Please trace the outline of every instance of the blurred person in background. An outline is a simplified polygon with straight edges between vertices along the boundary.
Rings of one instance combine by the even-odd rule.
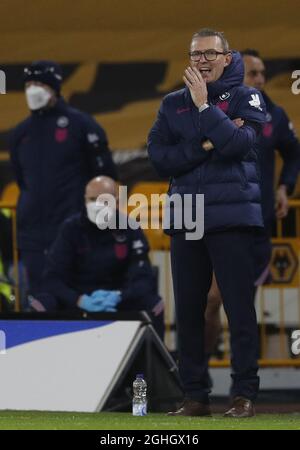
[[[107,138],[103,129],[91,116],[68,105],[61,95],[62,71],[60,66],[52,61],[37,61],[24,69],[25,98],[31,114],[13,130],[10,141],[10,157],[20,193],[17,208],[17,228],[20,257],[25,265],[29,288],[29,293],[34,295],[41,290],[42,276],[47,252],[57,235],[59,226],[66,218],[80,210],[83,204],[83,195],[86,182],[94,176],[104,174],[116,179],[117,173],[108,144]]]
[[[62,225],[57,238],[50,249],[47,258],[45,269],[43,286],[46,292],[40,293],[30,306],[39,311],[72,311],[80,309],[91,312],[112,311],[138,311],[145,310],[149,312],[152,318],[154,327],[162,340],[164,333],[164,307],[162,299],[158,295],[154,272],[148,257],[149,247],[143,232],[140,228],[131,229],[130,225],[125,229],[118,229],[118,200],[117,185],[111,177],[101,176],[93,179],[87,184],[85,192],[85,206],[81,212],[68,218]],[[106,198],[110,197],[116,199],[116,209],[109,207],[107,211],[107,224],[111,224],[116,216],[116,227],[106,227],[104,222],[99,223],[99,213],[105,205],[98,201],[99,196]]]
[[[266,122],[263,127],[259,143],[259,160],[260,180],[262,199],[262,209],[264,221],[264,226],[256,236],[254,244],[255,264],[255,288],[269,281],[270,275],[269,265],[271,257],[272,246],[271,242],[272,226],[276,218],[281,219],[288,215],[288,196],[292,194],[296,184],[300,166],[300,146],[291,121],[283,108],[273,102],[264,90],[266,81],[266,71],[264,63],[257,50],[247,49],[241,52],[245,68],[244,85],[260,90],[266,105]],[[214,276],[208,296],[208,302],[206,310],[206,325],[205,329],[206,345],[206,359],[209,360],[216,346],[221,331],[220,308],[222,304],[222,298]],[[275,172],[275,163],[276,150],[280,153],[283,163],[277,186],[274,190]],[[207,381],[209,386],[211,381],[207,371]]]
[[[268,236],[271,236],[271,230],[275,217],[281,219],[287,216],[288,210],[288,196],[293,193],[297,179],[300,167],[300,148],[299,141],[295,133],[293,125],[284,109],[273,102],[264,90],[266,81],[266,71],[264,63],[257,50],[246,49],[242,52],[245,69],[245,74],[244,81],[245,85],[258,89],[261,93],[265,101],[267,113],[267,120],[263,128],[262,135],[260,141],[260,161],[261,179],[262,205],[265,227]],[[283,163],[277,187],[274,191],[275,161],[276,149],[282,158]]]

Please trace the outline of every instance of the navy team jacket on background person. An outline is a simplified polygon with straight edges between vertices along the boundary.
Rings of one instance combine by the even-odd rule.
[[[242,226],[263,226],[260,201],[261,201],[257,163],[257,140],[265,119],[265,105],[261,95],[256,89],[249,88],[243,85],[244,69],[242,58],[238,52],[234,52],[232,61],[218,81],[207,85],[209,107],[200,113],[192,101],[189,90],[185,88],[167,95],[162,102],[157,119],[149,135],[148,146],[149,156],[160,175],[171,177],[169,194],[204,194],[204,223],[205,231],[209,231]],[[206,152],[200,144],[208,139],[214,144],[214,150]],[[236,118],[241,118],[246,122],[240,129],[231,121]]]
[[[156,291],[156,286],[152,268],[148,256],[149,247],[146,239],[141,229],[134,230],[130,229],[124,230],[101,230],[87,218],[85,212],[70,217],[62,224],[61,229],[47,256],[46,267],[44,274],[44,289],[56,298],[62,309],[74,309],[80,296],[84,294],[90,294],[97,289],[114,290],[120,290],[122,299],[117,310],[152,310],[156,316],[162,311],[162,302]]]
[[[293,193],[300,167],[300,146],[292,125],[288,117],[283,109],[272,102],[265,92],[262,92],[267,111],[266,122],[263,127],[262,133],[259,146],[260,147],[261,177],[262,205],[264,221],[267,229],[270,229],[275,216],[274,205],[275,205],[274,190],[275,152],[275,150],[278,150],[283,160],[283,165],[278,184],[283,184],[287,186],[287,191],[289,195]]]
[[[21,250],[42,250],[47,248],[56,237],[59,225],[69,216],[81,210],[83,204],[85,184],[93,177],[99,175],[107,175],[116,179],[117,175],[105,133],[93,118],[86,114],[71,107],[60,97],[54,107],[33,113],[16,127],[11,136],[10,146],[11,160],[18,184],[21,192],[17,207],[18,245]]]

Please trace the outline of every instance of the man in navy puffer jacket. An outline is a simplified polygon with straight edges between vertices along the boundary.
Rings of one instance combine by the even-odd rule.
[[[203,29],[192,37],[190,56],[191,66],[187,68],[184,75],[185,89],[171,93],[164,98],[155,123],[149,135],[149,155],[158,172],[171,178],[169,194],[180,194],[184,203],[184,194],[192,194],[193,200],[190,213],[194,215],[196,206],[196,194],[204,194],[204,238],[197,240],[187,240],[184,228],[175,227],[176,217],[171,218],[171,257],[178,332],[179,370],[186,398],[182,407],[170,415],[210,415],[207,383],[205,377],[206,368],[204,346],[204,315],[213,269],[222,295],[230,329],[233,373],[232,398],[232,408],[226,413],[226,417],[249,417],[254,414],[253,401],[256,397],[259,386],[257,371],[258,343],[256,315],[253,301],[254,269],[252,250],[254,229],[263,226],[257,165],[257,142],[265,117],[265,106],[259,91],[242,86],[244,73],[242,59],[239,53],[230,51],[223,34],[209,29]]]

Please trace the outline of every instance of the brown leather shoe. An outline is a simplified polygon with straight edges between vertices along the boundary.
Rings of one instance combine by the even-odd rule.
[[[232,406],[229,410],[225,412],[224,417],[235,418],[245,418],[252,417],[256,414],[255,413],[254,407],[252,401],[246,398],[242,397],[235,397],[233,401]]]
[[[209,404],[206,404],[198,401],[190,400],[186,399],[188,400],[185,400],[182,406],[177,411],[169,412],[166,414],[169,416],[211,416],[211,412]]]

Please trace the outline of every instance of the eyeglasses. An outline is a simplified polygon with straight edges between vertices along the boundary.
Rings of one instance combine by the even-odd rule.
[[[226,51],[228,52],[220,52],[213,49],[210,49],[206,50],[204,52],[198,51],[189,52],[189,54],[191,61],[196,62],[200,61],[202,55],[204,55],[205,60],[208,61],[212,61],[216,60],[219,54],[221,54],[225,55],[231,52]]]

